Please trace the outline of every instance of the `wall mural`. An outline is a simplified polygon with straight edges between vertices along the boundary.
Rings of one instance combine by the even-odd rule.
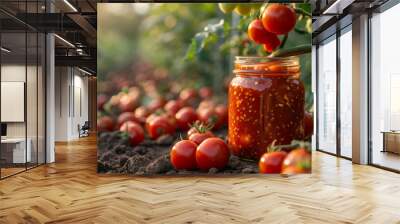
[[[98,4],[98,118],[97,122],[98,140],[98,173],[121,173],[135,175],[219,175],[260,173],[265,174],[281,173],[286,175],[311,172],[311,154],[310,143],[313,130],[313,95],[311,91],[311,4],[215,3],[131,3],[111,4]]]

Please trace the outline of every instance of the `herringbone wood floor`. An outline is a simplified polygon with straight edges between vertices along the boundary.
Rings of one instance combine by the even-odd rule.
[[[43,166],[19,175],[0,181],[0,223],[153,223],[361,223],[400,223],[400,175],[366,166],[353,165],[348,161],[317,152],[313,154],[313,174],[288,177],[274,176],[196,177],[173,178],[169,177],[143,178],[120,176],[105,176],[96,174],[96,139],[92,137],[80,141],[57,145],[57,163]]]

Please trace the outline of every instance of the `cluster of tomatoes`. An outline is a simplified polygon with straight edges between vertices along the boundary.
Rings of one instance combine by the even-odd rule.
[[[141,105],[140,97],[141,93],[137,88],[133,87],[109,98],[103,95],[98,95],[98,110],[107,115],[100,116],[97,122],[97,128],[99,132],[119,131],[127,137],[132,147],[140,144],[147,137],[155,140],[163,136],[173,135],[178,131],[187,133],[187,138],[179,141],[170,149],[170,161],[176,170],[190,170],[197,169],[206,171],[212,168],[223,169],[228,163],[230,156],[230,151],[225,141],[214,135],[213,131],[225,127],[228,119],[228,112],[225,104],[218,104],[212,100],[213,92],[210,88],[204,87],[197,90],[190,88],[182,90],[176,98],[168,100],[158,96],[145,105]],[[305,173],[310,172],[311,156],[309,150],[303,147],[293,149],[267,152],[259,159],[259,173],[282,173],[286,174]],[[311,113],[306,113],[304,120],[304,130],[308,139],[312,134],[313,119]]]
[[[294,143],[293,145],[285,146],[292,149],[287,152],[279,147],[272,146],[260,159],[259,162],[259,172],[266,174],[275,174],[277,173],[288,174],[311,173],[311,155],[309,147],[305,146],[302,144]]]
[[[221,139],[217,137],[210,131],[212,127],[205,123],[195,122],[187,133],[188,139],[177,142],[172,148],[170,152],[170,160],[175,169],[180,170],[182,169],[187,170],[192,170],[197,168],[201,170],[207,171],[212,168],[223,169],[227,164],[230,157],[230,152],[226,143]]]
[[[197,90],[190,88],[182,90],[176,99],[166,100],[161,97],[154,98],[146,105],[140,105],[140,95],[138,88],[133,88],[122,92],[108,99],[101,94],[98,98],[98,107],[99,111],[108,111],[107,115],[101,116],[97,121],[97,128],[98,132],[120,131],[128,135],[132,147],[142,143],[147,133],[149,138],[155,140],[162,136],[175,134],[178,131],[187,131],[196,122],[202,122],[211,125],[214,131],[222,127],[227,123],[228,115],[226,104],[218,104],[212,100],[213,92],[211,88],[207,87],[203,87]],[[116,116],[109,112],[110,108],[114,108]]]
[[[290,31],[294,29],[297,19],[296,13],[294,9],[286,5],[282,4],[268,4],[264,11],[262,13],[261,19],[256,19],[251,22],[248,27],[248,37],[253,41],[258,44],[262,44],[266,52],[272,52],[276,49],[281,45],[281,41],[277,35],[287,35]]]

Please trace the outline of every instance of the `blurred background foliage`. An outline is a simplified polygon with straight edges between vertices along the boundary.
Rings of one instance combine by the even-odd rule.
[[[150,81],[154,83],[158,93],[162,95],[172,88],[179,89],[190,87],[198,88],[202,86],[211,86],[217,95],[226,98],[226,86],[232,76],[232,69],[235,55],[267,55],[260,45],[256,45],[247,38],[247,28],[249,23],[258,16],[265,4],[250,4],[259,9],[246,16],[242,16],[235,13],[224,14],[215,3],[141,3],[111,4],[104,3],[98,5],[98,93],[115,93],[125,86],[138,85],[138,83]],[[290,32],[283,49],[289,49],[302,45],[311,46],[311,18],[300,14],[295,30]],[[306,96],[308,109],[312,108],[311,79],[311,54],[307,53],[300,56],[302,71],[302,78],[305,84],[307,92]],[[311,12],[310,4],[292,4],[292,6],[306,14]]]

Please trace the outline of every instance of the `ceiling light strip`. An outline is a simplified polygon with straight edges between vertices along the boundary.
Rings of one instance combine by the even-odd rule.
[[[331,4],[322,14],[325,15],[333,14],[336,15],[342,14],[344,9],[346,8],[354,2],[356,0],[337,0]]]
[[[53,35],[68,45],[73,48],[75,48],[75,45],[65,39],[60,36],[56,34]]]
[[[91,73],[85,70],[78,67],[78,71],[79,70],[84,73],[90,76],[93,75]]]
[[[7,53],[10,53],[12,51],[6,48],[2,47],[1,46],[1,51],[3,51]]]
[[[67,0],[63,0],[65,4],[69,6],[74,12],[78,12],[78,10]]]

